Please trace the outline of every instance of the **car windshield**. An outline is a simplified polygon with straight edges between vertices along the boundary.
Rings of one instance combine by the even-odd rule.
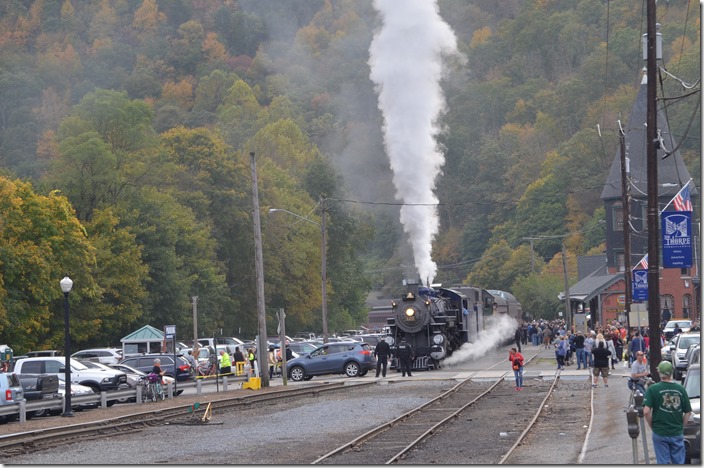
[[[690,368],[687,373],[685,381],[685,388],[690,399],[691,398],[699,398],[701,391],[700,372],[700,368]]]
[[[678,325],[682,328],[687,328],[691,327],[691,322],[687,321],[670,321],[666,324],[665,328],[673,328],[673,329]]]
[[[700,337],[701,336],[698,335],[694,336],[682,336],[678,342],[678,348],[681,349],[686,349],[692,344],[700,343]]]

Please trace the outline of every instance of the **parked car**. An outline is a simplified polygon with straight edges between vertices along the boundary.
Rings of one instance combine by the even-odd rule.
[[[72,382],[71,385],[71,397],[95,394],[93,388]],[[79,404],[72,401],[72,409],[76,410],[93,409],[98,407],[100,403],[81,403]],[[65,383],[64,376],[60,374],[59,379],[58,391],[62,398],[65,394]],[[63,413],[63,409],[58,410],[49,410],[49,414],[55,416]]]
[[[319,347],[304,341],[297,341],[295,342],[290,342],[288,345],[292,352],[300,356],[310,353],[316,350]]]
[[[18,377],[15,373],[0,373],[0,406],[10,405],[14,405],[24,398],[24,391]],[[17,419],[19,415],[15,414],[13,415],[0,416],[0,423],[5,423]]]
[[[143,372],[128,365],[127,364],[110,364],[109,367],[119,370],[123,372],[127,375],[128,381],[130,388],[136,388],[136,386],[140,384],[147,375],[147,373]],[[162,377],[162,381],[164,385],[175,382],[173,378],[166,375]],[[176,393],[176,395],[179,395],[184,391],[180,388]],[[131,401],[135,401],[132,398]]]
[[[700,343],[701,337],[700,333],[695,332],[693,333],[683,333],[679,335],[676,345],[671,352],[671,359],[674,369],[674,373],[673,378],[676,380],[683,380],[682,372],[686,370],[687,365],[686,354],[690,345]]]
[[[678,325],[680,327],[683,333],[689,332],[691,328],[692,324],[691,320],[683,320],[674,320],[668,321],[663,329],[663,333],[666,340],[668,340],[674,336],[674,332]]]
[[[345,374],[350,377],[364,376],[367,372],[376,368],[376,359],[367,343],[359,342],[340,342],[326,344],[318,348],[311,353],[291,360],[287,362],[287,372],[290,379],[294,381],[309,380],[315,375],[336,374]]]
[[[684,427],[684,431],[686,454],[686,458],[685,463],[691,463],[693,459],[701,459],[701,440],[700,411],[701,381],[700,364],[692,364],[688,370],[684,383],[684,387],[689,397],[692,409],[692,415],[689,422]]]
[[[662,348],[661,350],[662,360],[671,361],[672,361],[671,354],[672,349],[675,345],[679,335],[673,337],[668,340]]]
[[[146,373],[150,373],[154,366],[154,360],[159,358],[161,362],[161,368],[165,371],[165,375],[176,378],[179,381],[187,381],[193,377],[188,361],[183,356],[177,355],[176,376],[174,372],[174,358],[173,354],[143,354],[145,355],[130,356],[123,358],[119,364],[124,364]]]
[[[106,364],[111,364],[119,362],[122,357],[122,350],[118,348],[96,348],[92,349],[82,350],[71,355],[72,358],[80,360],[90,360]]]
[[[24,391],[24,398],[28,401],[36,401],[47,400],[61,397],[58,391],[59,381],[57,376],[49,374],[16,374]],[[27,411],[27,418],[42,416],[48,414],[48,410]]]
[[[76,383],[90,387],[96,392],[115,390],[122,384],[126,384],[126,377],[124,373],[115,370],[110,372],[105,372],[101,370],[90,369],[80,361],[70,358],[71,384]],[[57,375],[60,379],[65,373],[65,357],[56,357],[42,357],[26,358],[19,361],[15,364],[15,372],[21,374],[50,374]],[[108,404],[115,403],[112,399]]]

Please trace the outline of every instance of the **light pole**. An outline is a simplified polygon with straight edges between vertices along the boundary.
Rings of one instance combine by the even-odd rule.
[[[321,223],[317,222],[305,217],[284,209],[272,208],[269,209],[269,213],[279,212],[283,212],[305,221],[319,226],[321,234],[321,271],[322,319],[323,342],[328,343],[327,305],[326,266],[326,233],[325,214],[324,203],[322,206]]]
[[[74,415],[72,410],[71,397],[71,386],[70,363],[70,343],[69,310],[69,294],[73,285],[73,281],[66,275],[60,282],[60,286],[65,298],[64,317],[64,321],[65,341],[64,345],[65,361],[65,404],[64,411],[62,416],[67,417],[73,417]]]

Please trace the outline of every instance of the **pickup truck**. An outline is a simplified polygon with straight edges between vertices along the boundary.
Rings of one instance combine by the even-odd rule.
[[[74,359],[70,358],[70,367],[71,383],[75,383],[87,386],[91,388],[96,392],[115,390],[119,388],[121,384],[126,384],[127,380],[126,376],[123,372],[117,371],[90,369],[80,362]],[[65,357],[52,356],[42,357],[25,358],[17,361],[14,368],[15,374],[50,374],[57,377],[65,372],[64,368],[65,364]],[[107,405],[111,406],[115,400],[109,400]]]
[[[34,401],[61,398],[59,391],[59,380],[57,376],[48,374],[16,374],[24,391],[24,398],[28,401]],[[48,413],[48,410],[37,410],[30,413],[27,417],[42,416]]]

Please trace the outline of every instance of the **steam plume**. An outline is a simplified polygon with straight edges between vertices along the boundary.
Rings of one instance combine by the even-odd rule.
[[[477,341],[473,343],[465,343],[449,357],[443,360],[443,366],[450,366],[479,358],[498,346],[506,340],[513,337],[518,326],[518,322],[510,316],[502,315],[494,317],[488,317],[486,329],[480,333]]]
[[[441,18],[436,0],[374,0],[373,5],[380,14],[383,25],[376,33],[370,47],[371,80],[375,83],[379,98],[379,106],[384,118],[384,139],[398,199],[406,204],[401,208],[400,217],[413,249],[416,267],[421,279],[433,281],[438,267],[431,258],[432,241],[438,232],[437,198],[433,192],[435,181],[445,160],[434,138],[440,130],[437,121],[445,110],[445,101],[440,85],[443,74],[442,54],[457,54],[456,38],[452,30]],[[411,204],[425,204],[433,206],[415,206]]]

